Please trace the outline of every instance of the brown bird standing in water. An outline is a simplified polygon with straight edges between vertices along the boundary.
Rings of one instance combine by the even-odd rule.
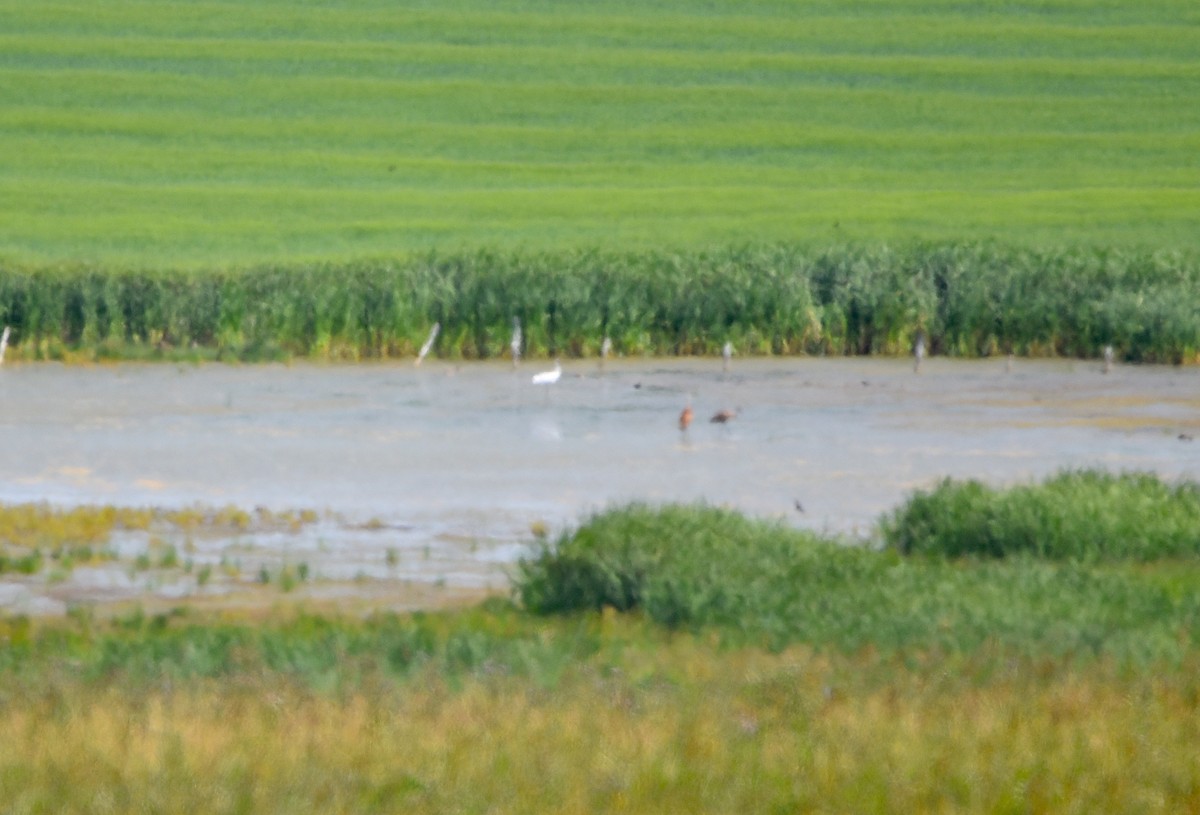
[[[725,409],[719,411],[711,417],[710,422],[724,424],[732,420],[737,416],[737,412]]]
[[[690,425],[693,419],[693,411],[690,405],[684,408],[681,413],[678,421],[680,431],[686,431]]]

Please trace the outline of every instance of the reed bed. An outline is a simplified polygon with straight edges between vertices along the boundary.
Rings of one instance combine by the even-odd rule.
[[[19,359],[193,358],[206,359],[318,358],[347,359],[414,357],[436,322],[442,326],[432,353],[449,359],[490,359],[508,354],[514,317],[521,319],[525,356],[596,356],[606,336],[617,354],[716,354],[729,341],[739,354],[905,354],[923,333],[932,352],[967,357],[1001,354],[1094,357],[1110,344],[1122,360],[1189,364],[1200,359],[1200,261],[1194,254],[1094,248],[1035,249],[968,243],[886,246],[846,245],[817,251],[788,244],[732,247],[705,252],[474,252],[421,255],[393,261],[263,267],[238,271],[155,272],[74,266],[35,268],[0,263],[0,320],[13,327],[11,355]]]

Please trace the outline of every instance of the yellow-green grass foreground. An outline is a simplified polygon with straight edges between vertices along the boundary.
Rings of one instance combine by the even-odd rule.
[[[610,614],[583,619],[599,654],[569,666],[550,684],[485,665],[464,677],[419,670],[401,684],[370,678],[346,688],[320,691],[277,673],[250,672],[219,679],[125,684],[120,677],[91,683],[55,676],[4,682],[0,692],[0,798],[10,813],[182,812],[240,813],[541,812],[778,812],[1179,813],[1200,808],[1200,769],[1194,749],[1200,735],[1200,664],[1146,673],[984,653],[965,658],[886,658],[869,651],[847,656],[796,646],[777,653],[717,647],[705,637],[666,634],[634,617]]]
[[[83,259],[105,265],[175,268],[363,258],[432,248],[697,248],[748,240],[813,242],[997,239],[1022,245],[1077,244],[1195,248],[1198,240],[1200,123],[1200,13],[1190,0],[1060,0],[1028,6],[930,0],[701,2],[465,0],[431,5],[344,0],[314,4],[160,0],[3,2],[0,9],[0,256],[27,264]]]

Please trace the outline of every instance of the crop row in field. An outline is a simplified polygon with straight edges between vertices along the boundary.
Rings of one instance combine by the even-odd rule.
[[[985,6],[939,0],[715,4],[698,0],[588,3],[461,0],[445,7],[338,0],[316,4],[137,1],[29,3],[1,0],[0,16],[0,257],[25,262],[92,261],[183,266],[352,259],[438,247],[704,249],[732,241],[961,240],[1196,248],[1200,205],[1200,109],[1194,104],[1200,41],[1195,10],[1186,0],[1155,0],[1122,8],[1100,1]]]
[[[1097,356],[1107,344],[1128,361],[1195,362],[1200,351],[1200,261],[1192,254],[1090,249],[1033,250],[984,244],[913,245],[903,248],[845,246],[816,252],[784,244],[679,254],[657,252],[477,253],[430,255],[390,261],[167,273],[82,267],[26,268],[0,264],[0,320],[13,328],[14,352],[24,358],[171,356],[239,358],[282,356],[345,359],[412,357],[437,322],[441,329],[433,353],[446,358],[485,359],[508,354],[514,317],[521,321],[525,356],[595,356],[607,336],[618,354],[712,354],[730,341],[740,354],[903,354],[923,332],[933,352],[964,357],[995,354]]]

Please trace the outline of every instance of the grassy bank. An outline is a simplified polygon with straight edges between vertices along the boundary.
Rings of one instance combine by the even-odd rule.
[[[713,508],[627,506],[600,513],[523,564],[516,579],[518,604],[496,598],[460,611],[356,618],[299,612],[216,614],[187,611],[102,618],[77,610],[64,620],[0,619],[0,797],[12,812],[208,811],[215,812],[584,812],[733,811],[1180,812],[1199,807],[1200,672],[1193,646],[1200,631],[1200,577],[1195,548],[1164,548],[1155,540],[1105,548],[1105,556],[1015,546],[982,559],[925,543],[879,550],[845,545]],[[1088,492],[1118,485],[1127,502],[1154,517],[1188,512],[1195,493],[1147,478],[1068,474],[1022,490],[1034,496],[1069,497],[1075,513],[1091,514]],[[898,509],[894,520],[961,485],[950,482]],[[969,512],[922,511],[971,529]],[[1056,531],[1058,520],[1042,517],[1038,534]]]
[[[526,356],[594,356],[607,336],[618,354],[714,354],[730,341],[739,354],[905,354],[923,331],[933,353],[969,356],[997,354],[1095,356],[1110,343],[1122,360],[1194,363],[1200,356],[1200,256],[1184,253],[1087,248],[1031,250],[1008,244],[912,244],[895,248],[851,244],[817,251],[784,244],[724,248],[707,252],[483,252],[423,255],[395,261],[260,267],[243,271],[148,272],[83,266],[29,267],[0,264],[0,320],[13,327],[12,356],[26,359],[183,358],[249,359],[299,357],[330,359],[413,357],[436,322],[442,327],[432,353],[451,359],[485,359],[508,354],[514,316],[521,319]]]
[[[692,0],[640,4],[619,0],[588,3],[465,0],[438,7],[341,0],[318,4],[154,1],[33,3],[5,0],[0,15],[0,256],[27,263],[85,260],[115,266],[203,267],[385,256],[437,247],[692,249],[748,240],[813,242],[994,239],[1029,246],[1061,243],[1196,248],[1199,195],[1196,78],[1200,42],[1195,7],[1181,0],[1136,3],[1056,2],[1032,8],[918,0],[823,3],[757,2],[726,6]]]

